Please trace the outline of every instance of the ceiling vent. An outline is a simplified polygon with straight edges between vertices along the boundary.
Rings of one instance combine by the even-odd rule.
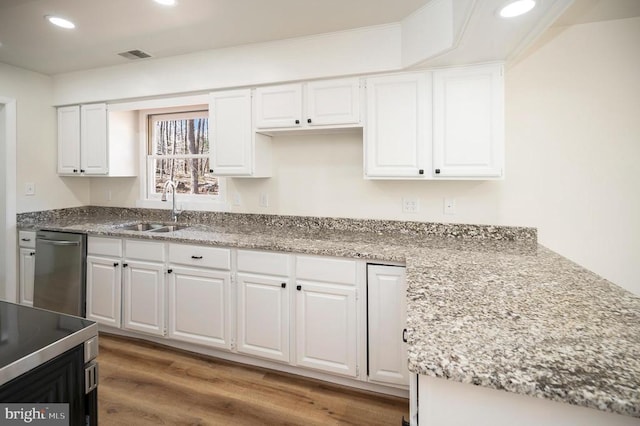
[[[151,55],[141,50],[132,50],[119,53],[117,54],[125,58],[132,60],[143,59],[152,57],[151,56]]]

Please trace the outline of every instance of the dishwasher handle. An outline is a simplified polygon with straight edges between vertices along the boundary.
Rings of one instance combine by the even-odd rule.
[[[37,241],[47,244],[58,246],[76,246],[80,245],[80,241],[74,241],[56,240],[52,240],[48,239],[38,238]]]

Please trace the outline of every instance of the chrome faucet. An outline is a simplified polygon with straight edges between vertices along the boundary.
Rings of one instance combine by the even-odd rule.
[[[171,180],[167,180],[164,185],[162,194],[161,201],[167,201],[167,192],[169,187],[172,186],[172,221],[177,223],[178,216],[183,212],[176,209],[176,203],[175,199],[176,191],[176,183]]]

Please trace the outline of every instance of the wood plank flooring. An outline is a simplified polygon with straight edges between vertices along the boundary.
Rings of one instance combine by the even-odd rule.
[[[100,334],[99,371],[99,425],[106,425],[309,425],[401,425],[402,417],[408,418],[408,400],[349,388],[316,380],[202,356],[132,339]]]

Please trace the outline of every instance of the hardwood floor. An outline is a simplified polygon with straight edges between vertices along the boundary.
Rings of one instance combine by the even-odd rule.
[[[99,425],[106,425],[303,425],[401,425],[402,417],[408,418],[408,399],[370,393],[297,376],[206,357],[159,346],[136,340],[101,334],[99,358],[100,378],[99,389]]]

